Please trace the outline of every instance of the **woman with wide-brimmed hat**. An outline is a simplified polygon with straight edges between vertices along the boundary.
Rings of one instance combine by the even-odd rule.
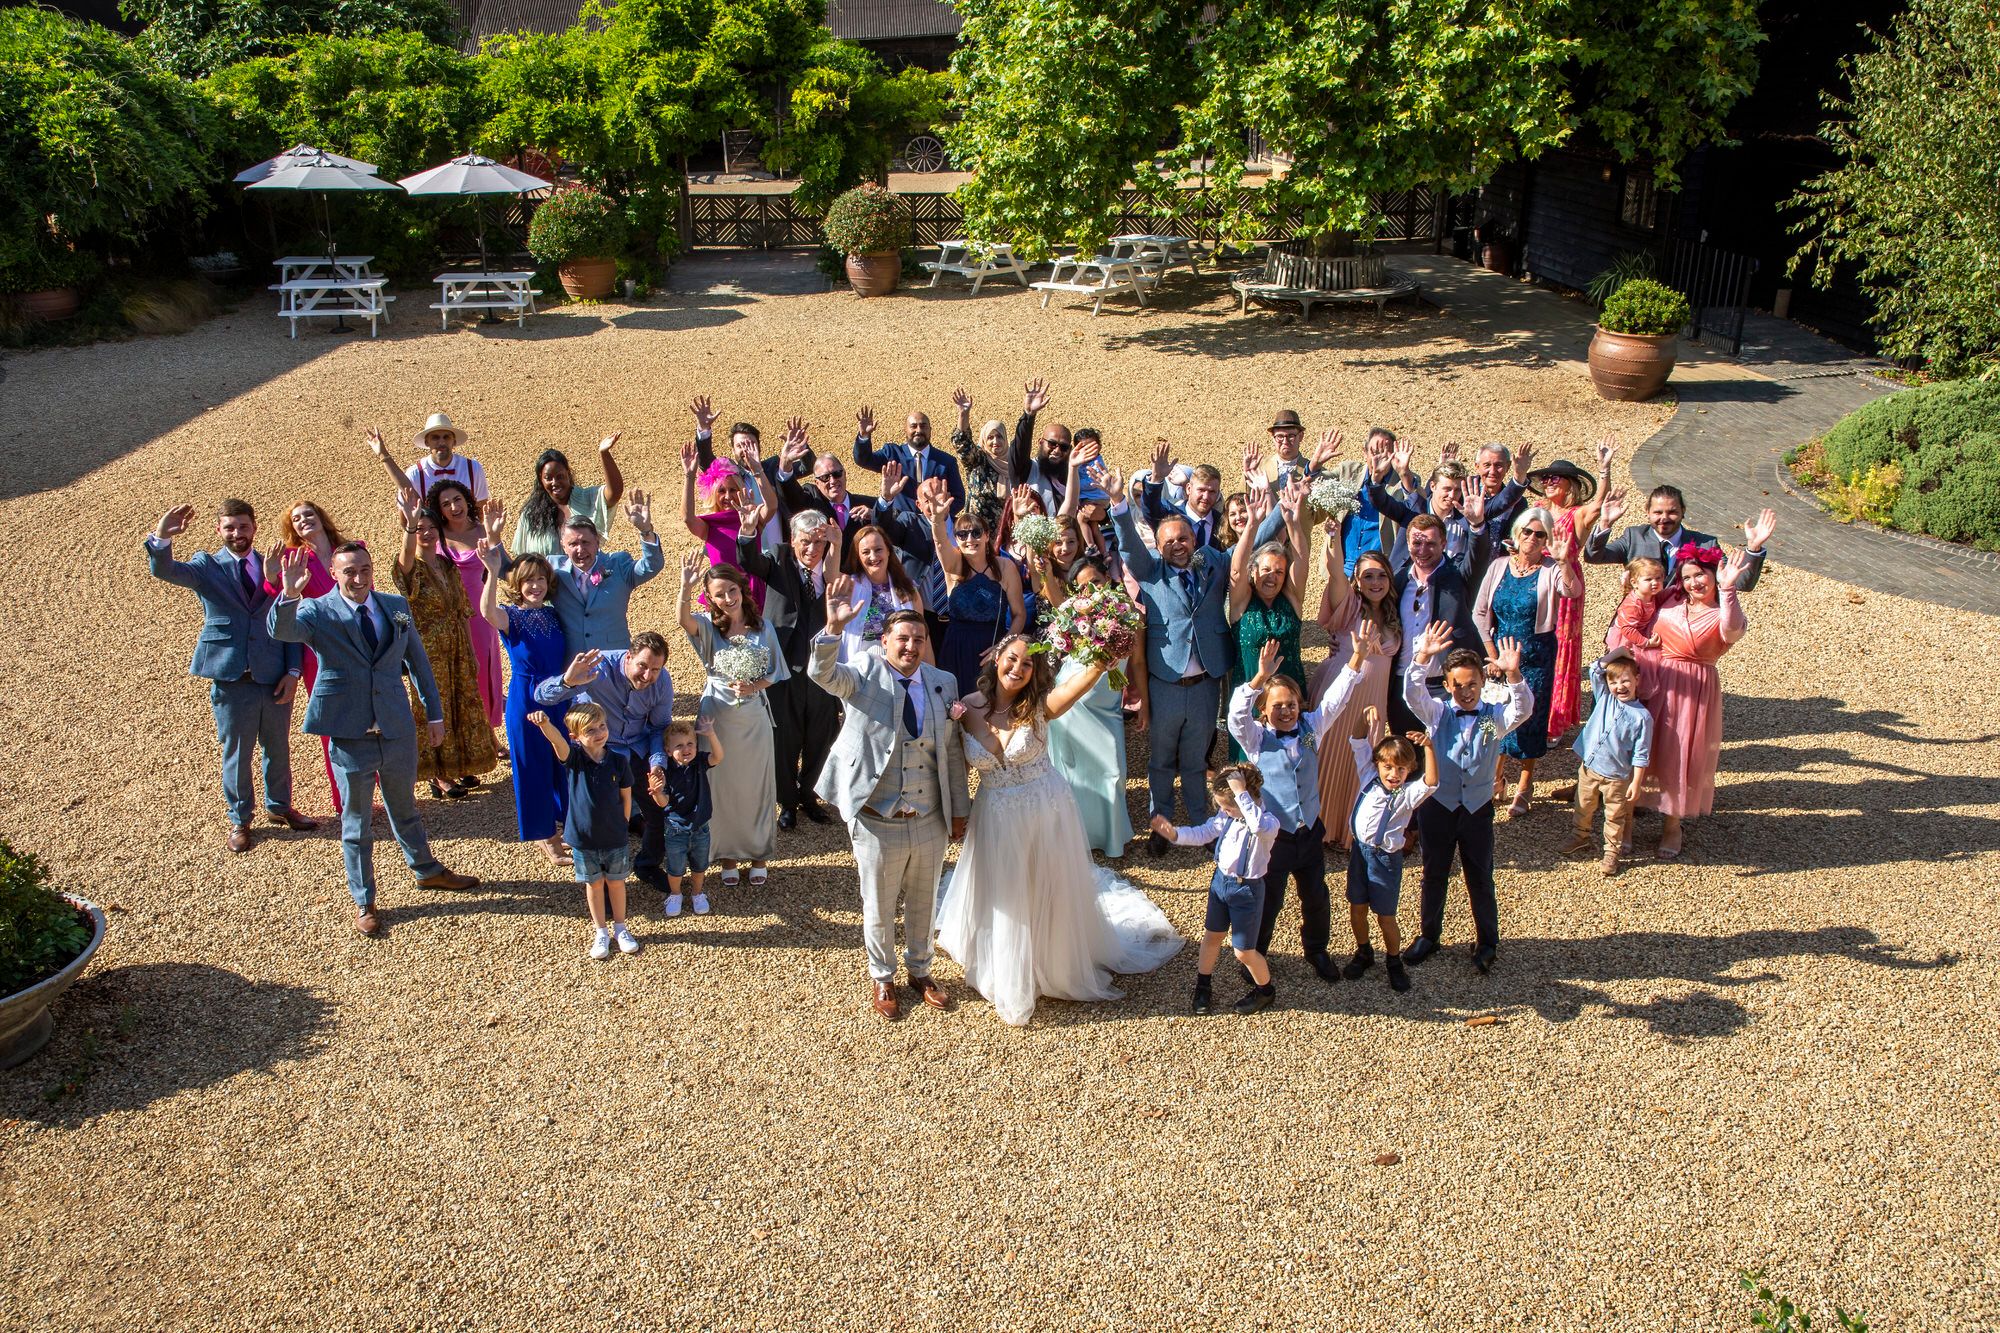
[[[1548,537],[1552,548],[1561,540],[1577,573],[1577,587],[1581,587],[1581,552],[1584,538],[1596,523],[1601,493],[1608,488],[1617,441],[1607,435],[1597,445],[1599,468],[1596,478],[1565,458],[1527,472],[1526,484],[1550,512],[1554,527]],[[1583,596],[1560,598],[1555,625],[1557,652],[1553,675],[1553,696],[1549,702],[1547,739],[1553,743],[1580,720],[1580,682],[1585,659],[1583,648]],[[1524,813],[1532,780],[1526,780],[1514,803],[1514,814]]]

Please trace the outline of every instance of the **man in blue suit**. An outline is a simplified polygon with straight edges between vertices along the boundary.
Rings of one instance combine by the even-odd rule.
[[[631,642],[628,616],[630,600],[635,588],[655,577],[663,566],[661,546],[651,521],[649,497],[643,490],[632,491],[623,510],[641,537],[642,553],[636,558],[624,551],[601,551],[601,535],[589,519],[572,517],[562,532],[562,552],[550,558],[555,574],[550,598],[564,632],[566,650],[571,656],[588,651],[624,650]]]
[[[1120,499],[1110,512],[1127,568],[1140,585],[1140,600],[1146,612],[1150,748],[1148,779],[1151,811],[1176,823],[1173,786],[1177,775],[1189,826],[1207,819],[1205,761],[1217,729],[1220,683],[1229,666],[1231,644],[1226,620],[1229,556],[1211,547],[1198,548],[1186,516],[1169,512],[1156,528],[1157,557],[1140,537],[1120,480],[1113,472],[1105,488]],[[1167,841],[1155,833],[1147,841],[1150,855],[1162,855]]]
[[[901,492],[886,506],[908,515],[917,514],[916,495],[926,480],[943,479],[953,500],[953,513],[963,509],[966,495],[957,459],[948,451],[931,443],[928,415],[912,411],[906,419],[906,442],[875,447],[873,439],[876,423],[871,407],[863,406],[857,414],[858,431],[853,450],[854,463],[879,474],[890,461],[899,464],[906,482]]]
[[[272,821],[298,831],[312,831],[319,823],[293,809],[289,735],[293,700],[301,671],[300,647],[274,641],[264,623],[272,598],[264,586],[264,571],[254,545],[256,522],[252,506],[239,499],[225,499],[220,506],[217,529],[222,545],[216,552],[201,552],[185,563],[172,558],[172,544],[196,513],[192,505],[180,505],[163,515],[145,546],[150,572],[160,580],[193,590],[202,604],[204,620],[190,666],[190,675],[211,681],[211,702],[222,753],[223,794],[232,825],[226,845],[237,854],[251,849],[255,793],[253,773],[258,747],[262,746],[265,807]]]
[[[358,909],[355,930],[372,938],[379,929],[373,859],[372,806],[378,778],[390,827],[421,889],[467,890],[479,880],[449,871],[434,859],[412,795],[417,773],[416,723],[404,682],[405,674],[416,688],[427,713],[427,744],[441,745],[445,733],[439,691],[405,598],[373,589],[372,560],[366,546],[351,541],[335,549],[330,567],[337,589],[314,599],[300,600],[311,572],[307,552],[295,549],[284,553],[283,594],[269,609],[269,633],[280,642],[310,645],[319,657],[319,669],[305,715],[303,730],[330,738],[330,756],[342,805],[342,849],[348,887]]]

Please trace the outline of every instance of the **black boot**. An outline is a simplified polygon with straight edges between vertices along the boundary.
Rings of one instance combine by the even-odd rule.
[[[1357,979],[1373,966],[1375,959],[1372,944],[1363,943],[1357,947],[1352,957],[1341,969],[1342,975],[1349,980]]]
[[[1191,1015],[1206,1016],[1212,1013],[1212,977],[1208,975],[1198,975],[1193,991],[1190,1008]]]

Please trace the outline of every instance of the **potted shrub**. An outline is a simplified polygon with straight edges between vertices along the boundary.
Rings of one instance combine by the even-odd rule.
[[[21,313],[33,319],[51,321],[69,318],[75,314],[80,304],[79,288],[96,276],[98,265],[93,257],[69,249],[48,250],[37,247],[19,262],[0,267],[0,292],[13,294],[15,304]]]
[[[624,246],[626,232],[625,217],[615,204],[604,195],[590,188],[560,190],[538,207],[531,220],[527,240],[528,249],[540,263],[556,265],[565,291],[573,298],[603,298],[611,294],[616,276],[617,257]]]
[[[1597,329],[1589,346],[1588,359],[1592,380],[1601,396],[1616,401],[1641,401],[1651,398],[1664,386],[1675,364],[1677,335],[1690,318],[1690,305],[1684,295],[1650,278],[1635,278],[1621,283],[1604,302]]]
[[[24,1062],[46,1043],[53,1026],[48,1007],[81,973],[105,936],[105,918],[100,910],[88,902],[59,893],[49,884],[47,871],[34,856],[18,852],[0,838],[0,1070]]]
[[[831,204],[821,227],[830,246],[845,257],[846,272],[853,290],[862,297],[885,294],[896,289],[901,267],[900,251],[911,240],[911,219],[906,203],[887,189],[871,182],[841,194]]]

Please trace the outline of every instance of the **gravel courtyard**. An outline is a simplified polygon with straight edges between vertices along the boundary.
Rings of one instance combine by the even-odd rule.
[[[1051,379],[1054,419],[1099,426],[1128,471],[1157,434],[1225,468],[1283,405],[1359,440],[1378,421],[1418,441],[1527,440],[1582,462],[1601,433],[1642,441],[1669,409],[1602,403],[1584,380],[1417,310],[1238,319],[1218,281],[1147,311],[1044,310],[1019,289],[921,292],[888,300],[687,292],[439,334],[413,291],[383,338],[286,337],[261,296],[187,336],[11,356],[0,364],[0,527],[8,536],[0,830],[110,912],[110,935],[38,1058],[0,1077],[0,1329],[475,1328],[595,1329],[1744,1328],[1736,1270],[1755,1266],[1816,1313],[1839,1303],[1892,1330],[2000,1327],[2000,1009],[2000,727],[1974,701],[2000,670],[2000,624],[1830,583],[1786,566],[1781,528],[1742,643],[1722,662],[1727,712],[1717,815],[1693,825],[1681,862],[1638,861],[1614,880],[1558,855],[1568,818],[1552,801],[1499,832],[1502,949],[1491,977],[1474,974],[1462,896],[1438,956],[1396,997],[1379,973],[1328,988],[1298,958],[1295,906],[1278,930],[1279,1008],[1252,1019],[1185,1017],[1193,947],[1110,1005],[1043,1004],[1030,1029],[1008,1030],[976,996],[888,1027],[868,1011],[853,872],[838,828],[785,833],[768,889],[716,890],[713,916],[664,921],[656,894],[632,894],[643,956],[591,963],[579,892],[515,843],[505,776],[464,804],[419,801],[443,860],[486,881],[471,894],[418,896],[391,843],[380,846],[386,937],[356,939],[332,826],[228,854],[206,690],[184,674],[200,615],[191,596],[149,578],[139,543],[164,508],[201,509],[182,553],[209,542],[220,497],[254,501],[266,549],[293,498],[318,499],[351,532],[393,550],[391,498],[361,436],[377,424],[405,462],[425,413],[449,411],[514,513],[538,450],[557,445],[595,482],[594,441],[614,430],[628,483],[649,489],[672,556],[690,396],[776,431],[795,412],[844,453],[857,407],[928,410],[944,439],[954,384],[1011,425],[1026,378]],[[1126,867],[1185,933],[1199,933],[1207,862],[1183,853]],[[330,813],[317,744],[294,746],[299,805]],[[671,628],[671,575],[634,599],[633,626]],[[1586,633],[1599,635],[1615,603],[1615,573],[1592,570]],[[670,668],[690,709],[695,658],[679,641]],[[1725,533],[1745,515],[1708,513],[1693,494],[1690,522]],[[1133,735],[1134,809],[1143,808],[1143,736]]]

